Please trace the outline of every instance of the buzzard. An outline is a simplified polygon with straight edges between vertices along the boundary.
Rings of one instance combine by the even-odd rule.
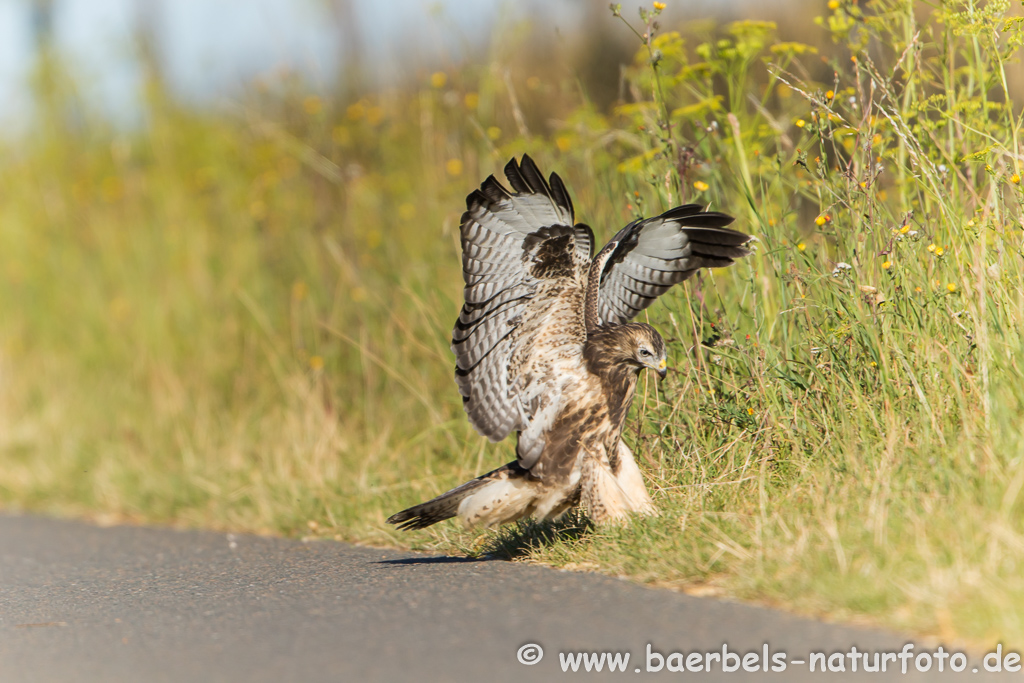
[[[470,196],[460,225],[465,303],[453,329],[452,348],[456,357],[455,377],[470,421],[481,434],[496,442],[516,431],[516,460],[453,489],[429,501],[394,514],[387,521],[404,529],[420,529],[457,515],[468,526],[493,526],[529,516],[543,520],[556,518],[580,503],[596,523],[623,519],[631,513],[651,514],[654,508],[633,454],[621,437],[640,371],[647,367],[665,378],[667,353],[663,339],[651,325],[629,322],[673,285],[687,279],[700,268],[724,267],[750,252],[744,246],[752,237],[726,227],[734,218],[692,203],[674,208],[656,217],[634,221],[618,232],[594,258],[594,234],[589,226],[575,223],[573,203],[560,177],[553,173],[547,181],[528,155],[518,162],[513,158],[504,169],[513,192],[490,175]]]

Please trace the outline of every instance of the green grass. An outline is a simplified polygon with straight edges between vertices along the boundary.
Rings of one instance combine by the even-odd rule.
[[[1004,4],[953,3],[925,18],[906,3],[878,0],[863,7],[840,0],[821,21],[828,49],[778,42],[772,25],[743,21],[708,37],[655,31],[647,14],[621,104],[612,112],[597,111],[573,81],[536,79],[517,67],[508,81],[482,66],[423,77],[423,88],[332,101],[304,95],[301,82],[255,94],[230,115],[188,110],[150,82],[144,130],[112,132],[90,118],[51,63],[41,71],[38,124],[27,139],[1,150],[0,175],[0,501],[7,509],[325,537],[509,557],[598,571],[694,592],[727,595],[838,619],[858,620],[978,643],[1024,644],[1024,372],[1024,273],[1019,134],[1011,61],[1024,36]],[[627,431],[662,514],[621,528],[594,528],[578,517],[552,528],[532,523],[479,534],[446,522],[425,532],[401,533],[383,524],[387,515],[511,459],[511,444],[491,446],[467,425],[453,380],[448,336],[461,302],[457,227],[466,193],[523,151],[566,179],[580,216],[604,239],[634,217],[688,201],[707,202],[738,217],[737,228],[758,235],[757,253],[727,270],[707,274],[666,295],[646,316],[670,341],[670,376],[661,385],[644,378]]]

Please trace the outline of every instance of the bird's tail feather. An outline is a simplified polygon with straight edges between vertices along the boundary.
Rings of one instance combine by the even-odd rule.
[[[477,502],[475,498],[467,500],[475,494],[486,494],[492,488],[504,490],[509,485],[525,480],[529,472],[519,466],[517,462],[512,462],[505,465],[457,487],[428,501],[394,514],[387,519],[387,523],[397,525],[399,529],[406,530],[421,529],[458,515],[468,524],[482,524],[489,526],[494,523],[486,512],[497,512],[503,517],[512,515],[512,519],[518,518],[525,511],[511,510],[500,511],[501,505],[508,497],[507,495],[496,495],[493,507],[482,501],[475,505],[462,505]]]

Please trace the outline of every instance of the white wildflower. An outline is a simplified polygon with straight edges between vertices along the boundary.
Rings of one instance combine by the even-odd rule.
[[[832,272],[832,277],[841,277],[847,273],[848,271],[852,270],[852,266],[845,262],[839,262],[836,266]]]

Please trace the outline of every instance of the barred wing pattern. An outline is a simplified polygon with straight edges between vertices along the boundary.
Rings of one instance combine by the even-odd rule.
[[[528,155],[519,164],[513,158],[504,169],[514,194],[491,176],[469,196],[461,227],[465,303],[453,331],[452,349],[456,356],[456,378],[469,420],[480,433],[497,442],[513,431],[528,430],[535,415],[552,401],[546,396],[544,382],[553,380],[552,354],[581,354],[586,337],[581,310],[594,238],[589,227],[575,224],[573,206],[565,186],[555,173],[547,182]],[[520,464],[530,468],[543,445],[520,436]],[[541,438],[548,425],[534,424],[529,433]]]
[[[701,268],[715,268],[727,266],[750,252],[744,246],[752,237],[725,227],[735,220],[726,214],[705,211],[701,205],[690,204],[674,208],[654,218],[635,221],[619,231],[594,259],[595,267],[601,268],[596,324],[616,325],[628,322],[674,285],[687,279]]]
[[[387,522],[415,530],[458,515],[466,525],[494,526],[527,516],[552,520],[582,501],[597,523],[624,518],[629,513],[650,514],[654,508],[633,455],[620,439],[642,366],[665,374],[664,341],[650,325],[623,325],[667,290],[702,267],[721,267],[748,253],[743,245],[752,238],[727,228],[733,218],[691,204],[627,225],[593,260],[594,235],[588,226],[574,223],[573,205],[561,180],[553,173],[547,181],[529,157],[510,161],[504,170],[513,190],[506,189],[492,176],[469,196],[461,227],[465,303],[453,331],[452,348],[456,356],[456,379],[469,420],[479,432],[496,442],[517,431],[517,460],[429,500],[390,516]]]

